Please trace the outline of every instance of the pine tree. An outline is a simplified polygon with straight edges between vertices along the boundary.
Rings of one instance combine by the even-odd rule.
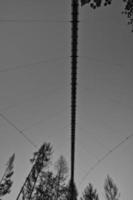
[[[17,198],[17,200],[18,200],[21,195],[23,200],[30,200],[35,198],[36,196],[36,190],[38,186],[40,178],[41,175],[44,170],[45,173],[45,171],[49,165],[51,160],[51,156],[53,152],[52,151],[52,147],[50,143],[44,143],[38,151],[34,153],[32,160],[31,158],[30,160],[33,165],[31,170],[28,176],[25,181],[24,185],[23,185],[19,194]]]
[[[13,154],[9,159],[8,163],[7,161],[7,166],[3,176],[0,182],[0,197],[2,197],[11,192],[11,189],[13,182],[11,179],[12,175],[13,177],[14,172],[13,167],[14,169],[14,164],[15,154]]]
[[[62,154],[55,164],[56,174],[55,178],[56,180],[56,199],[59,199],[64,198],[64,194],[66,193],[66,182],[68,171],[67,163],[64,157],[63,158]]]
[[[38,182],[36,186],[34,195],[32,199],[35,200],[55,200],[56,198],[55,187],[56,189],[56,180],[53,174],[53,172],[48,171],[46,172],[42,172],[39,178]]]
[[[119,200],[120,194],[117,187],[112,178],[108,175],[106,179],[105,180],[104,188],[106,200]]]
[[[85,189],[81,198],[79,199],[84,200],[99,200],[99,197],[97,193],[97,190],[93,188],[93,186],[90,182],[89,184]]]
[[[68,189],[66,181],[68,172],[67,163],[64,157],[62,156],[58,159],[54,166],[55,166],[55,171],[50,168],[52,166],[50,165],[52,162],[51,157],[53,152],[50,143],[44,143],[44,145],[38,150],[40,151],[35,152],[32,159],[30,159],[30,160],[33,165],[31,170],[18,196],[17,200],[18,200],[21,195],[21,200],[58,200],[66,200],[67,195],[68,193]]]
[[[55,166],[56,171],[54,174],[54,171],[49,171],[49,169],[41,172],[39,177],[38,179],[38,183],[37,183],[33,199],[36,200],[58,200],[66,200],[67,192],[68,192],[68,188],[66,182],[67,174],[68,170],[66,161],[64,157],[63,156],[59,156],[61,157],[56,161]]]

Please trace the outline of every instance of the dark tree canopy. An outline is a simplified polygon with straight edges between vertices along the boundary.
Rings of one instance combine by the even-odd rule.
[[[31,170],[30,173],[26,179],[24,186],[22,188],[22,192],[21,192],[23,200],[29,200],[34,199],[35,194],[37,199],[38,192],[36,195],[36,189],[38,185],[38,181],[40,180],[40,176],[41,176],[43,171],[45,172],[49,165],[51,160],[52,152],[53,152],[52,147],[50,143],[44,143],[40,148],[39,150],[35,152],[32,159],[30,159],[30,160],[33,165]],[[19,197],[18,195],[17,200]]]
[[[99,200],[99,197],[97,193],[97,190],[93,188],[93,186],[90,182],[89,184],[85,189],[81,198],[79,199],[82,200]]]
[[[14,164],[15,154],[13,154],[9,159],[8,164],[7,162],[7,167],[3,176],[0,182],[0,197],[6,196],[5,195],[10,193],[11,191],[12,183],[13,185],[12,177],[14,173]]]
[[[44,143],[38,151],[34,153],[32,159],[30,159],[30,160],[33,165],[29,174],[16,200],[20,199],[25,200],[58,200],[67,200],[68,194],[69,193],[67,181],[67,174],[68,172],[67,163],[64,157],[62,156],[57,160],[54,166],[55,166],[55,171],[52,167],[52,159],[53,149],[50,143]]]
[[[121,0],[125,3],[124,10],[123,9],[122,14],[125,14],[127,16],[128,20],[128,24],[132,25],[132,33],[133,31],[133,0]],[[111,4],[113,1],[114,0],[81,0],[81,5],[87,4],[86,3],[90,5],[90,7],[94,9],[100,7],[101,7],[101,5],[107,6]]]
[[[117,187],[112,178],[108,175],[106,179],[105,178],[105,182],[104,187],[106,200],[119,200],[120,194]]]

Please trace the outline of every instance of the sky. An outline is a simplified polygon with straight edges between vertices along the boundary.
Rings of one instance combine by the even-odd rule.
[[[38,148],[45,142],[51,142],[54,152],[53,157],[53,161],[57,160],[63,153],[70,167],[70,108],[71,104],[70,100],[71,58],[71,1],[59,0],[54,1],[32,0],[1,0],[0,4],[0,110],[1,117],[0,118],[0,177],[4,173],[5,165],[11,155],[15,152],[15,167],[14,182],[11,194],[3,198],[12,200],[16,198],[25,179],[31,168],[29,160],[32,156],[33,152],[37,150],[34,145]],[[76,143],[75,174],[75,181],[80,195],[90,181],[97,189],[101,199],[105,199],[103,187],[107,173],[111,176],[118,187],[121,194],[121,200],[130,200],[132,196],[132,189],[133,181],[132,177],[133,165],[133,138],[125,139],[133,133],[133,80],[132,76],[133,72],[132,66],[133,62],[132,54],[133,50],[133,36],[131,32],[131,27],[127,25],[127,18],[121,14],[123,7],[122,1],[114,1],[110,7],[91,10],[87,4],[79,10],[80,14],[78,53],[78,80],[77,103]],[[126,141],[110,154],[91,171],[92,167],[112,149],[119,144],[124,140]],[[30,144],[19,131],[20,130],[31,140]]]

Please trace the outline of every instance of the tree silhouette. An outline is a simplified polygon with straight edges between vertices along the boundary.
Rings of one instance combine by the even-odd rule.
[[[67,174],[68,170],[66,161],[64,157],[63,156],[59,156],[61,157],[56,161],[55,166],[56,172],[54,175],[54,171],[49,171],[49,169],[41,172],[37,182],[34,194],[32,200],[58,200],[66,200],[66,198],[68,190],[66,182]]]
[[[119,200],[120,194],[118,191],[118,189],[112,178],[108,175],[106,179],[105,178],[105,182],[104,187],[106,200]]]
[[[17,198],[17,200],[21,197],[22,200],[58,200],[66,200],[68,195],[67,174],[68,172],[67,163],[64,157],[62,156],[61,155],[54,165],[55,169],[51,168],[51,164],[52,162],[51,157],[53,153],[52,147],[50,143],[44,143],[38,151],[33,154],[33,158],[31,159],[30,160],[33,165],[31,170],[23,185]]]
[[[30,160],[33,165],[31,170],[28,176],[25,181],[24,185],[23,185],[17,198],[17,200],[19,199],[20,195],[22,195],[22,199],[25,200],[29,200],[34,199],[34,197],[36,193],[36,189],[38,185],[38,182],[40,178],[42,172],[46,170],[49,165],[49,164],[51,160],[51,156],[53,152],[52,151],[52,147],[50,143],[44,143],[37,152],[35,152],[32,159],[30,159]]]
[[[4,196],[12,191],[11,190],[11,189],[13,182],[11,179],[11,178],[14,173],[14,169],[13,171],[14,165],[15,154],[13,154],[9,159],[8,163],[7,161],[7,166],[3,176],[0,182],[0,197]]]
[[[64,156],[61,155],[55,164],[55,168],[57,172],[57,175],[61,181],[65,181],[68,173],[68,169],[66,160],[65,160]]]
[[[123,9],[122,14],[125,14],[127,16],[128,20],[128,24],[131,25],[132,25],[132,33],[133,31],[133,0],[121,0],[125,3],[124,10]],[[95,9],[102,6],[102,5],[106,6],[110,5],[113,1],[114,0],[81,0],[81,4],[82,6],[86,4],[86,3],[90,5],[91,8]]]
[[[42,172],[40,178],[39,176],[38,184],[36,186],[34,194],[32,198],[32,200],[52,200],[56,199],[56,192],[55,194],[56,182],[55,177],[54,177],[52,172],[48,171],[46,172]]]
[[[97,195],[97,190],[93,188],[93,186],[90,182],[89,184],[85,189],[81,198],[79,199],[82,200],[99,200],[98,193]]]
[[[64,157],[61,155],[55,164],[56,174],[56,178],[55,176],[56,180],[56,199],[57,199],[62,196],[65,191],[66,187],[66,186],[65,182],[67,178],[68,170],[67,163]]]

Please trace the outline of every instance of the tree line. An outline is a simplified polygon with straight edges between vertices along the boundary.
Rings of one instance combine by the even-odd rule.
[[[25,182],[21,189],[20,195],[15,199],[30,200],[70,200],[71,194],[70,196],[71,188],[69,177],[69,172],[67,162],[64,156],[62,154],[54,164],[52,163],[53,149],[52,145],[49,143],[44,143],[38,151],[34,152],[32,157],[30,161],[32,165],[31,170],[25,181]],[[10,193],[13,183],[14,166],[15,154],[13,154],[8,161],[6,169],[4,174],[0,182],[0,196],[1,200],[5,196]],[[106,176],[104,184],[105,200],[120,200],[120,194],[118,188],[111,177],[108,175]],[[78,191],[75,183],[74,195],[74,199],[87,200],[99,200],[99,196],[97,191],[94,187],[92,183],[88,183],[88,184],[83,191],[80,197],[78,195]]]

